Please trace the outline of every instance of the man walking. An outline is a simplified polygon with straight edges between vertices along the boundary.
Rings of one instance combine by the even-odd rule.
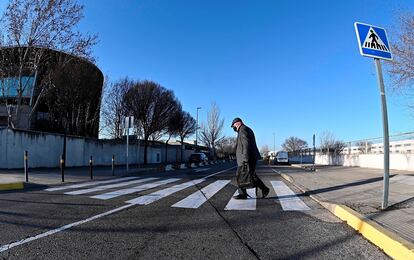
[[[252,174],[254,186],[262,191],[262,198],[264,198],[269,194],[269,190],[261,180],[256,176],[255,169],[257,161],[261,156],[257,147],[255,137],[253,132],[250,128],[243,124],[243,122],[240,118],[236,117],[232,122],[231,126],[234,131],[238,133],[236,147],[237,171],[237,176],[239,176],[244,169],[249,169],[249,174]],[[247,199],[247,195],[246,188],[238,187],[239,194],[233,197],[236,199]]]

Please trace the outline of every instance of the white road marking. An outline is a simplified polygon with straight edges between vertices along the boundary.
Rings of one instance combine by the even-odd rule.
[[[225,187],[230,181],[231,180],[218,180],[192,194],[186,198],[172,205],[172,207],[187,208],[198,208],[210,198],[215,195],[218,191]]]
[[[256,199],[255,188],[251,188],[253,189],[247,189],[247,193],[251,196],[244,200],[241,200],[235,199],[232,197],[228,203],[225,208],[225,210],[256,210]],[[234,196],[239,194],[237,190],[234,195]]]
[[[214,176],[228,171],[234,169],[238,167],[236,166],[229,168],[218,172],[207,176],[203,178],[208,178]]]
[[[32,237],[29,237],[15,242],[0,246],[0,253],[8,250],[14,247],[18,246],[49,236],[63,231],[76,226],[92,221],[111,214],[121,211],[130,207],[134,206],[134,204],[128,204],[101,214],[96,215],[87,219],[76,222],[45,232]],[[91,182],[75,185],[71,185],[71,188],[76,188],[90,186],[97,184],[109,183],[114,182],[135,179],[135,177],[128,177],[119,179],[112,180]],[[234,167],[212,174],[204,178],[206,178],[225,172],[234,168]],[[63,187],[53,188],[46,190],[51,191],[63,190],[70,186]],[[175,181],[180,179],[174,179]],[[168,179],[171,180],[173,179]]]
[[[200,169],[195,169],[195,172],[202,172],[210,170],[210,168],[204,168]]]
[[[146,195],[130,200],[126,201],[126,203],[136,204],[141,205],[147,205],[159,200],[172,194],[177,192],[205,181],[205,178],[201,178],[203,179],[199,179],[188,181],[190,182],[183,183],[158,191],[154,192],[150,194]]]
[[[45,191],[58,191],[62,190],[79,188],[97,185],[101,184],[114,183],[125,181],[127,180],[138,179],[138,177],[126,177],[122,178],[114,179],[102,181],[92,181],[84,183],[72,185],[65,186],[61,187],[51,188],[45,189]]]
[[[271,183],[277,195],[283,209],[283,210],[288,211],[299,211],[310,210],[310,208],[298,197],[296,195],[283,181],[271,181]]]
[[[154,178],[150,177],[152,178],[145,178],[131,181],[113,184],[86,189],[77,190],[69,192],[64,193],[64,194],[69,195],[77,195],[95,192],[113,188],[121,187],[130,185],[135,184],[151,181],[158,179],[159,178]]]
[[[138,192],[150,189],[166,184],[174,182],[180,180],[179,178],[169,178],[171,179],[161,180],[156,182],[145,184],[131,188],[119,190],[102,194],[93,196],[91,198],[106,200],[114,198],[120,196]]]
[[[79,225],[89,222],[108,215],[121,211],[134,205],[128,204],[121,207],[117,208],[114,209],[104,213],[96,215],[87,219],[76,222],[45,232],[32,237],[30,237],[8,244],[0,246],[0,253],[8,250],[14,247],[22,245],[32,241],[40,239],[54,234]]]

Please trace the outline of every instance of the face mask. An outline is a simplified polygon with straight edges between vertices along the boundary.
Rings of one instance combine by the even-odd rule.
[[[237,132],[237,127],[234,126],[232,127],[235,132]]]

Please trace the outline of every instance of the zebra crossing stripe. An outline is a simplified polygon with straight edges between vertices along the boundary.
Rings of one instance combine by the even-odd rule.
[[[54,191],[58,191],[63,190],[80,188],[97,185],[104,184],[121,182],[129,180],[138,179],[138,177],[122,177],[124,178],[106,180],[102,181],[92,181],[84,183],[72,185],[64,186],[62,187],[50,188],[44,190],[49,192]]]
[[[230,181],[231,180],[218,180],[205,187],[192,194],[186,198],[172,205],[172,207],[185,208],[198,208],[210,198],[215,195],[218,191],[225,187]]]
[[[296,195],[283,181],[271,181],[271,183],[277,195],[283,209],[283,210],[288,211],[299,211],[310,210],[310,208],[299,198]]]
[[[183,183],[158,191],[154,192],[150,194],[146,195],[127,201],[125,202],[128,203],[142,205],[147,205],[159,200],[172,194],[177,192],[205,181],[205,178],[201,178],[203,179],[198,179]]]
[[[108,189],[126,186],[134,184],[143,183],[143,182],[152,181],[157,179],[159,178],[154,178],[150,177],[152,178],[147,178],[141,179],[125,182],[113,184],[102,186],[86,189],[77,190],[69,192],[64,193],[64,194],[69,195],[77,195],[89,193],[96,192]]]
[[[162,180],[151,183],[149,183],[138,186],[132,188],[124,189],[119,190],[98,195],[93,196],[89,197],[92,198],[106,200],[121,196],[146,190],[150,189],[166,184],[174,182],[180,180],[180,178],[169,178],[171,179]]]
[[[241,200],[235,199],[232,197],[228,203],[225,208],[225,210],[256,210],[256,199],[255,188],[251,188],[253,189],[247,189],[247,193],[250,197],[247,198],[249,199]],[[239,194],[237,190],[234,195],[235,196]]]

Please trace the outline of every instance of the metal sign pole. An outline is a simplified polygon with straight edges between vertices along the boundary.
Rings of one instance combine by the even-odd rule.
[[[127,139],[126,137],[127,142],[126,151],[126,170],[128,174],[129,168],[129,162],[128,158],[129,154],[129,148],[128,150],[129,146],[129,125],[128,125],[126,130],[127,134]]]
[[[389,184],[389,139],[388,122],[387,109],[385,92],[383,79],[381,63],[379,59],[375,58],[375,62],[378,82],[380,90],[381,99],[382,107],[383,129],[384,140],[383,144],[384,150],[384,163],[383,194],[382,209],[386,209],[388,206]]]
[[[314,133],[313,136],[313,170],[315,170],[315,164],[316,152],[315,141],[315,137],[316,137]]]

